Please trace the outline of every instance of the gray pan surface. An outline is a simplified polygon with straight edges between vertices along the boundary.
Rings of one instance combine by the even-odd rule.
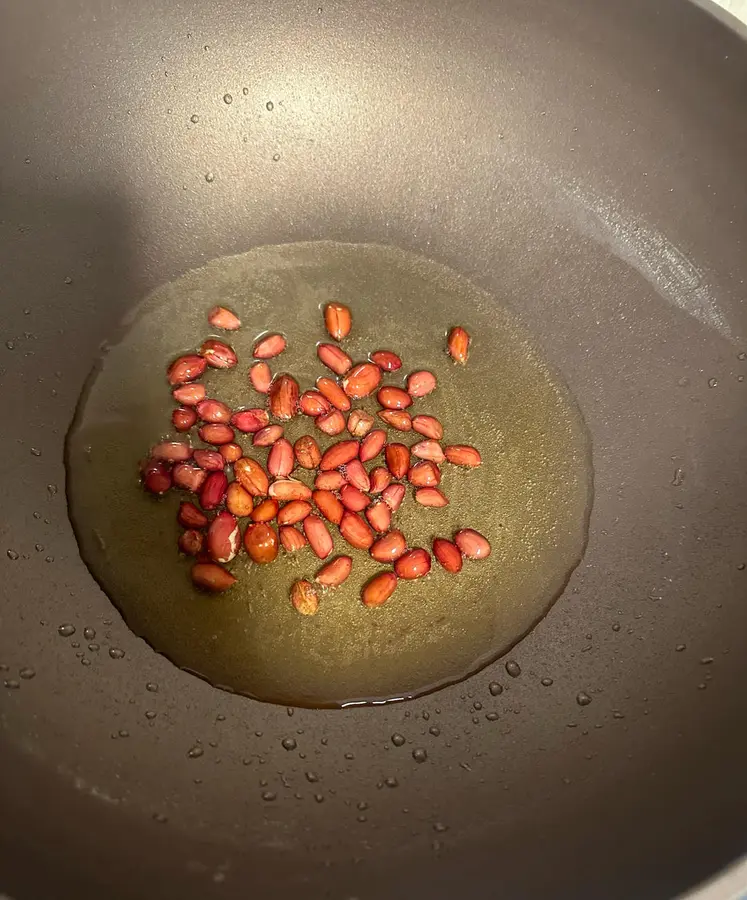
[[[0,135],[0,395],[3,403],[0,544],[0,890],[17,898],[302,896],[306,898],[503,897],[671,898],[738,857],[747,847],[744,690],[747,683],[747,473],[745,280],[747,276],[747,46],[702,9],[672,0],[523,0],[414,3],[326,0],[73,2],[5,3],[0,38],[3,126]],[[66,510],[62,444],[95,354],[129,308],[153,287],[213,258],[262,244],[315,239],[380,242],[421,253],[453,267],[504,302],[532,332],[578,398],[594,442],[596,495],[587,554],[553,611],[509,655],[522,671],[511,679],[500,661],[468,681],[411,703],[375,709],[296,711],[230,696],[178,670],[130,633],[80,560]],[[85,627],[95,628],[100,649],[85,667],[75,653]],[[67,622],[77,627],[73,638],[57,635]]]

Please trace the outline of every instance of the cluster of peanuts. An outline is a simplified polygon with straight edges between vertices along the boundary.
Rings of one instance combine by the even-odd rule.
[[[269,564],[277,558],[280,545],[290,554],[308,545],[319,559],[326,560],[334,550],[330,522],[352,548],[368,552],[376,561],[394,567],[376,575],[363,586],[361,600],[368,607],[379,607],[391,597],[400,579],[416,579],[429,574],[432,554],[422,548],[409,548],[402,532],[392,527],[392,519],[406,496],[405,480],[414,487],[414,500],[425,507],[440,508],[450,502],[439,488],[442,463],[472,468],[481,465],[480,452],[467,445],[442,446],[443,426],[434,416],[410,414],[410,406],[437,388],[435,375],[425,370],[410,373],[403,387],[381,384],[383,374],[400,370],[402,361],[392,350],[378,350],[356,365],[340,345],[353,328],[350,308],[331,302],[324,309],[325,326],[334,343],[318,343],[317,357],[336,377],[318,377],[315,388],[301,393],[298,383],[289,373],[272,374],[267,361],[281,355],[288,343],[281,333],[264,334],[254,344],[249,380],[256,391],[268,397],[266,406],[234,410],[219,400],[207,397],[206,387],[198,381],[208,367],[228,370],[239,363],[232,346],[215,338],[206,339],[197,353],[181,356],[168,366],[167,377],[178,406],[172,413],[173,429],[186,434],[196,427],[200,440],[213,449],[195,449],[187,441],[165,441],[153,447],[140,468],[144,490],[159,497],[173,488],[194,493],[195,501],[181,501],[177,521],[184,529],[177,543],[181,552],[195,558],[190,575],[195,585],[210,592],[225,592],[237,579],[226,567],[243,547],[254,563]],[[326,563],[312,581],[296,580],[289,595],[297,612],[311,616],[318,611],[320,592],[341,585],[352,572],[353,558],[343,554]],[[432,543],[433,556],[448,573],[460,572],[464,559],[486,559],[491,549],[488,540],[474,529],[461,529],[449,540],[438,536]],[[331,436],[350,433],[322,453],[314,437],[308,433],[292,444],[284,436],[283,424],[298,414],[313,418],[316,429]],[[381,407],[377,417],[394,431],[419,433],[424,439],[410,447],[390,439],[372,414],[351,404],[374,393]],[[457,325],[447,335],[447,351],[456,363],[467,364],[471,340],[465,329]],[[242,324],[234,312],[222,306],[207,313],[212,328],[235,332]],[[269,447],[266,469],[235,442],[236,431],[252,435],[253,447]],[[296,466],[315,472],[314,490],[292,475]],[[364,468],[383,452],[385,465]],[[249,519],[242,537],[240,519]]]

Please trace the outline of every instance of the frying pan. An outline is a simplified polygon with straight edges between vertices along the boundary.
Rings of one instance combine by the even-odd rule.
[[[744,689],[746,678],[745,280],[747,276],[747,53],[743,40],[704,10],[673,0],[521,0],[418,3],[328,0],[76,2],[5,4],[2,33],[2,299],[3,496],[0,733],[0,884],[11,897],[359,897],[672,897],[735,861],[747,848]],[[81,562],[66,511],[62,444],[85,379],[102,344],[134,303],[157,285],[215,257],[263,244],[322,239],[389,244],[443,262],[491,293],[526,325],[580,401],[594,444],[595,499],[587,554],[551,613],[510,654],[522,673],[510,678],[502,660],[467,681],[410,703],[345,710],[294,710],[229,695],[179,670],[132,635]],[[62,623],[94,627],[102,647],[94,664],[83,667]],[[412,759],[416,746],[428,750],[424,765]],[[186,755],[197,740],[205,750],[198,759]]]

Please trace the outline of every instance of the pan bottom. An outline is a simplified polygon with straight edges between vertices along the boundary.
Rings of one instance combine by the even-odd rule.
[[[550,369],[532,340],[498,302],[449,269],[417,256],[386,247],[323,242],[258,248],[240,256],[219,259],[164,286],[140,304],[100,360],[86,385],[67,443],[69,510],[84,561],[132,629],[175,663],[224,688],[261,699],[297,706],[339,706],[412,697],[467,676],[509,649],[550,609],[582,555],[586,542],[592,490],[590,439],[578,407],[560,377]],[[229,565],[239,582],[226,594],[210,597],[192,588],[188,561],[176,554],[178,491],[156,500],[145,495],[137,480],[137,464],[152,444],[169,435],[172,400],[163,375],[168,361],[199,346],[210,332],[205,313],[214,305],[229,306],[239,314],[244,327],[229,337],[240,363],[229,371],[208,370],[203,380],[209,393],[234,407],[265,405],[246,379],[253,341],[265,330],[285,333],[289,347],[273,364],[274,371],[289,371],[305,390],[325,371],[316,359],[315,344],[326,338],[319,306],[330,301],[344,302],[353,309],[354,328],[344,347],[355,361],[378,349],[392,349],[403,358],[403,368],[384,381],[401,385],[410,371],[427,368],[437,376],[438,388],[409,411],[437,416],[444,425],[446,444],[472,444],[482,452],[483,466],[471,471],[444,464],[441,488],[451,501],[444,509],[424,509],[408,496],[393,520],[412,546],[431,547],[432,539],[471,526],[490,538],[493,554],[452,576],[435,564],[429,578],[401,583],[385,607],[367,610],[359,601],[361,586],[382,567],[363,551],[352,551],[336,533],[334,553],[352,553],[353,574],[343,586],[323,597],[317,616],[299,617],[288,601],[293,580],[313,576],[320,564],[307,548],[264,567],[252,564],[243,552]],[[444,351],[446,331],[459,323],[474,336],[468,366],[455,366]],[[284,426],[290,441],[311,432],[324,448],[337,440],[319,433],[312,420],[300,415]],[[251,447],[251,435],[239,436],[245,453],[265,463],[267,451]],[[412,445],[423,436],[391,431],[389,439]],[[375,412],[379,405],[368,399],[353,405]]]

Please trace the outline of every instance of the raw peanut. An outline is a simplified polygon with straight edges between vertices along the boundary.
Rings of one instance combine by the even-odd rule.
[[[296,611],[305,616],[312,616],[318,611],[319,603],[318,595],[313,585],[308,580],[298,580],[292,584],[290,595],[291,602]]]
[[[288,552],[294,552],[304,547],[307,543],[306,539],[299,530],[292,526],[281,526],[279,530],[280,537],[280,541],[284,549]]]
[[[272,374],[269,365],[264,362],[258,362],[251,367],[249,374],[249,378],[254,389],[263,394],[268,394],[272,381]]]
[[[269,425],[254,433],[252,442],[254,446],[262,447],[271,446],[283,436],[284,432],[283,426],[275,425]]]
[[[360,363],[353,367],[343,379],[342,387],[349,398],[356,399],[361,399],[370,395],[379,386],[382,376],[379,367],[371,363]]]
[[[417,487],[436,487],[440,482],[441,476],[440,470],[435,463],[428,461],[422,461],[417,463],[408,470],[408,479],[411,484]]]
[[[449,501],[447,497],[437,488],[433,487],[420,487],[415,492],[415,500],[422,506],[433,508],[442,508],[448,505]]]
[[[392,512],[389,506],[383,501],[379,501],[368,507],[365,513],[367,519],[372,528],[379,533],[386,533],[391,526]]]
[[[320,489],[313,492],[312,498],[316,506],[323,516],[334,524],[339,525],[342,519],[345,509],[342,503],[334,493],[329,490]]]
[[[263,497],[267,495],[269,484],[269,478],[260,464],[255,460],[249,457],[243,457],[234,463],[234,472],[236,480],[254,497],[258,496]]]
[[[343,412],[348,411],[351,406],[351,401],[337,382],[329,377],[323,376],[317,379],[316,385],[317,389],[332,406]]]
[[[370,549],[370,554],[376,561],[384,563],[392,563],[398,559],[405,551],[407,546],[403,533],[397,530],[393,530],[376,540]]]
[[[399,479],[404,478],[408,471],[410,464],[410,452],[408,447],[400,443],[391,443],[386,446],[385,456],[387,467],[394,478]]]
[[[463,563],[461,554],[457,546],[449,540],[442,538],[436,538],[433,542],[433,554],[442,567],[449,573],[455,574],[461,571]]]
[[[423,397],[431,393],[436,388],[437,384],[435,376],[429,371],[421,370],[410,374],[407,379],[407,392],[414,399]]]
[[[215,424],[227,423],[231,420],[232,411],[226,404],[214,399],[204,399],[198,403],[196,407],[197,413],[202,421]]]
[[[362,602],[366,607],[373,608],[381,606],[388,601],[394,592],[397,586],[398,580],[395,574],[391,572],[382,572],[371,579],[364,587],[361,594],[361,598]]]
[[[194,564],[191,570],[191,579],[195,585],[205,590],[212,592],[222,592],[230,588],[235,584],[237,579],[229,572],[221,566],[215,563],[207,562],[200,562]]]
[[[317,344],[317,354],[321,363],[338,375],[343,376],[348,372],[352,365],[352,359],[340,348],[334,344],[324,343]]]
[[[269,486],[269,495],[281,502],[295,500],[307,500],[311,499],[312,493],[311,489],[301,482],[294,479],[278,479]]]
[[[361,511],[367,507],[371,501],[362,491],[349,484],[345,484],[340,491],[340,498],[346,509],[355,512]]]
[[[302,413],[307,416],[316,417],[327,413],[331,410],[331,405],[324,395],[315,390],[309,390],[300,395],[299,406]]]
[[[377,494],[381,493],[391,482],[391,473],[384,467],[379,466],[372,469],[369,476],[370,480],[370,493]]]
[[[198,416],[194,409],[190,407],[182,406],[173,410],[171,418],[174,429],[179,432],[187,432],[196,424]]]
[[[412,420],[410,414],[403,410],[396,410],[384,409],[378,411],[378,416],[391,427],[402,432],[408,432],[412,430]]]
[[[154,446],[150,452],[150,456],[154,459],[167,462],[176,462],[189,460],[193,453],[192,449],[189,444],[181,442],[163,442]]]
[[[333,546],[333,540],[323,520],[315,514],[312,514],[303,519],[303,525],[304,533],[312,550],[320,559],[324,559],[332,552]]]
[[[395,410],[404,410],[412,404],[412,398],[409,393],[398,387],[389,385],[380,388],[377,394],[377,400],[382,407]]]
[[[179,507],[177,518],[179,524],[188,529],[201,529],[208,525],[208,518],[196,505],[190,502],[182,502]]]
[[[279,525],[292,525],[302,521],[312,512],[312,506],[308,501],[300,500],[295,500],[284,506],[279,512],[277,517]]]
[[[208,321],[211,326],[223,330],[227,330],[231,331],[240,329],[241,323],[239,319],[230,309],[220,306],[214,306],[208,313]]]
[[[322,490],[334,491],[340,489],[345,483],[345,478],[339,471],[331,471],[329,472],[320,472],[315,479],[315,488]]]
[[[168,466],[164,463],[154,463],[143,475],[143,486],[145,490],[152,494],[159,496],[164,494],[172,487],[172,476]]]
[[[276,333],[272,333],[259,338],[256,342],[253,349],[253,357],[256,359],[264,360],[276,357],[286,349],[287,343],[285,338],[282,334]]]
[[[223,501],[226,495],[228,484],[227,478],[224,472],[216,472],[209,473],[202,487],[200,494],[200,503],[203,509],[208,510],[216,509]]]
[[[370,491],[370,478],[363,465],[359,459],[352,459],[345,467],[345,474],[347,481],[355,487],[364,492]]]
[[[240,547],[241,541],[241,534],[236,517],[229,512],[222,511],[217,514],[208,527],[206,543],[208,553],[215,562],[226,563],[234,559]]]
[[[359,456],[362,462],[367,462],[379,455],[385,444],[387,436],[386,431],[379,429],[368,432],[361,445]]]
[[[198,492],[201,488],[207,476],[207,472],[202,469],[187,463],[177,463],[172,470],[172,479],[175,487],[194,492]]]
[[[374,417],[369,413],[363,410],[352,410],[349,415],[347,424],[347,428],[350,434],[356,437],[365,437],[374,425],[375,421]]]
[[[200,356],[193,354],[180,357],[170,364],[167,370],[167,379],[171,385],[180,385],[194,380],[200,377],[205,371],[207,367],[207,361]]]
[[[316,418],[315,425],[323,432],[331,436],[335,436],[341,433],[345,430],[345,420],[343,414],[338,410],[334,410]]]
[[[459,326],[452,328],[448,335],[447,344],[448,351],[454,361],[462,365],[466,363],[469,355],[469,349],[471,338],[465,329]]]
[[[356,440],[345,440],[332,445],[322,456],[319,466],[320,470],[327,471],[338,468],[343,465],[358,457],[360,447],[360,443]]]
[[[243,449],[237,444],[233,442],[219,446],[219,451],[224,460],[228,463],[233,463],[239,459],[240,459],[243,454]]]
[[[229,425],[223,424],[205,424],[199,428],[198,433],[201,440],[206,443],[216,445],[215,446],[234,442],[235,432]]]
[[[223,471],[225,464],[225,460],[219,451],[214,450],[196,449],[193,455],[194,462],[201,468],[207,471]]]
[[[343,516],[339,527],[342,537],[353,547],[359,549],[368,550],[374,542],[374,535],[367,523],[356,513],[346,510]]]
[[[256,523],[272,521],[278,514],[279,506],[278,501],[272,498],[265,498],[254,508],[251,514],[252,521]]]
[[[408,551],[399,558],[394,564],[394,569],[397,576],[402,579],[410,580],[425,576],[430,571],[431,565],[431,558],[429,553],[425,550],[421,548],[415,548]]]
[[[454,541],[464,556],[470,559],[483,559],[489,556],[491,552],[491,548],[490,544],[486,538],[478,532],[472,529],[462,529],[455,534]]]
[[[265,523],[252,523],[247,526],[244,535],[244,546],[252,561],[259,564],[272,563],[278,555],[279,541],[278,536],[274,528]]]
[[[200,348],[200,354],[206,361],[208,365],[214,368],[225,369],[230,368],[236,365],[238,360],[235,352],[230,346],[220,340],[212,339],[207,339]]]
[[[173,399],[184,406],[194,406],[206,397],[206,387],[200,383],[193,383],[191,384],[185,384],[175,388],[172,392]]]
[[[392,484],[382,492],[382,498],[392,510],[394,513],[398,510],[405,496],[406,492],[405,486],[401,484]]]
[[[251,516],[254,508],[253,497],[238,481],[232,481],[228,487],[226,497],[226,507],[234,516],[241,517]]]
[[[443,450],[438,442],[434,440],[425,440],[416,444],[410,448],[412,455],[420,459],[428,460],[437,464],[441,464],[445,461],[446,457]]]
[[[389,372],[395,371],[400,369],[402,364],[400,357],[391,351],[385,350],[379,350],[370,354],[370,358],[382,371]]]
[[[481,455],[476,449],[470,446],[462,445],[453,445],[445,447],[445,457],[451,463],[458,466],[469,467],[476,467],[481,465]]]
[[[282,438],[273,444],[268,456],[267,465],[268,472],[273,476],[283,478],[289,476],[294,467],[294,454],[293,447],[287,439]]]
[[[309,469],[316,469],[321,459],[321,452],[315,439],[309,435],[304,435],[295,442],[294,447],[294,451],[297,462],[302,468]]]
[[[330,303],[325,306],[324,313],[325,325],[330,336],[335,340],[340,341],[348,335],[352,326],[352,317],[350,309],[345,305],[337,303]]]
[[[266,410],[259,408],[250,408],[235,412],[231,417],[231,424],[239,431],[243,433],[256,433],[269,425],[269,416]]]
[[[284,373],[278,375],[274,378],[269,391],[269,405],[271,414],[277,419],[286,420],[293,418],[297,411],[299,395],[299,386],[295,379]]]
[[[418,415],[412,418],[412,426],[413,430],[427,438],[439,441],[443,438],[443,427],[437,419],[431,416],[423,415]]]
[[[190,556],[197,556],[202,552],[204,544],[204,535],[199,531],[193,529],[189,529],[180,536],[178,543],[179,550],[183,553]]]
[[[314,581],[326,587],[337,587],[343,583],[350,575],[352,568],[352,557],[343,555],[337,557],[321,568],[315,577]]]

